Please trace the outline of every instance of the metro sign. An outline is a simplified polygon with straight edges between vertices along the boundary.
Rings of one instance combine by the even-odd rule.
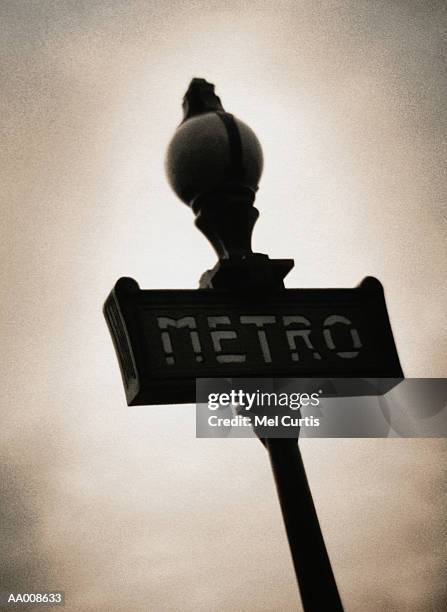
[[[121,278],[105,302],[104,312],[118,356],[128,405],[171,403],[189,403],[195,401],[195,382],[197,378],[316,377],[338,377],[399,378],[403,376],[390,326],[382,286],[376,279],[368,277],[355,289],[281,289],[273,292],[259,291],[187,290],[141,290],[133,279]]]

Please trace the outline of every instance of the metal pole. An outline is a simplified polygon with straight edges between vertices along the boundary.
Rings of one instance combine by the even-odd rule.
[[[343,612],[343,608],[317,516],[298,444],[296,439],[283,439],[267,438],[262,440],[268,450],[288,539],[303,606],[305,612]]]

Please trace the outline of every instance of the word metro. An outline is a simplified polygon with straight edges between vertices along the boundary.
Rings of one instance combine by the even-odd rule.
[[[388,319],[382,287],[376,279],[368,278],[355,289],[283,289],[270,293],[257,292],[206,290],[141,290],[135,280],[120,279],[106,301],[104,311],[116,349],[129,405],[195,402],[195,378],[242,377],[366,377],[397,378],[402,375]]]
[[[313,359],[322,360],[322,354],[316,350],[311,337],[312,329],[310,320],[302,315],[289,315],[281,317],[270,315],[243,315],[236,317],[237,321],[232,321],[230,316],[224,315],[206,317],[207,325],[213,348],[211,359],[215,359],[217,363],[245,363],[247,359],[247,352],[232,353],[226,352],[223,344],[233,341],[238,341],[244,334],[236,331],[236,327],[241,331],[241,325],[252,325],[256,334],[251,333],[251,337],[248,346],[254,346],[254,336],[257,335],[259,352],[265,364],[273,362],[271,343],[276,338],[268,339],[270,327],[277,327],[278,317],[282,322],[286,338],[291,351],[290,356],[293,361],[298,361],[309,356]],[[161,339],[166,355],[166,363],[175,366],[176,360],[172,335],[175,334],[175,341],[184,341],[184,334],[174,332],[184,329],[189,331],[191,349],[194,353],[196,362],[203,362],[202,343],[198,330],[198,322],[195,316],[187,316],[176,319],[159,315],[156,320],[161,333]],[[335,350],[336,355],[342,358],[354,358],[358,356],[362,344],[357,330],[346,316],[330,315],[324,320],[322,331],[327,350]],[[352,343],[352,350],[337,350],[335,339],[335,332],[340,325],[349,329]],[[298,351],[298,340],[301,340],[305,351]],[[183,346],[179,354],[184,355],[185,351]]]

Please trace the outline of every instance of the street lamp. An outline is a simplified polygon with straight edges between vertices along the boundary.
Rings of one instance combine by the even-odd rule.
[[[214,247],[219,258],[218,264],[202,276],[200,284],[202,288],[234,289],[241,286],[249,286],[266,291],[284,288],[283,279],[293,265],[293,260],[272,260],[266,255],[253,253],[251,247],[251,234],[259,213],[253,205],[263,165],[261,146],[254,132],[245,124],[223,109],[220,99],[214,94],[214,86],[202,79],[193,79],[184,98],[184,117],[169,146],[166,161],[167,176],[172,188],[182,201],[188,204],[196,215],[196,225],[206,236]],[[261,438],[269,454],[303,605],[305,612],[342,611],[342,605],[313,502],[297,440],[292,438],[283,439]]]
[[[294,265],[292,259],[270,259],[268,255],[251,251],[251,236],[259,211],[253,206],[263,165],[262,149],[252,129],[224,109],[211,84],[202,79],[193,79],[184,98],[184,117],[168,148],[166,166],[168,179],[175,193],[194,212],[196,225],[213,245],[218,257],[217,264],[201,276],[199,290],[142,290],[134,279],[120,278],[104,304],[104,312],[116,350],[128,405],[187,403],[197,400],[196,379],[266,379],[292,377],[296,380],[363,378],[377,381],[377,395],[384,393],[403,377],[388,317],[382,284],[373,277],[366,277],[358,287],[350,289],[285,289],[284,278]],[[303,606],[306,612],[337,612],[343,609],[312,498],[298,444],[298,430],[292,431],[291,437],[271,437],[261,428],[253,428],[269,454]],[[338,381],[332,386],[346,389],[342,380]]]

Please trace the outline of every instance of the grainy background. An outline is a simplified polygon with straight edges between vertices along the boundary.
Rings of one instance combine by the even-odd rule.
[[[446,376],[447,234],[445,163],[446,107],[446,6],[444,2],[380,1],[153,2],[138,0],[3,0],[0,5],[1,87],[2,273],[1,298],[2,365],[1,488],[1,589],[64,588],[68,611],[243,611],[299,610],[291,565],[267,459],[261,445],[253,440],[196,440],[193,406],[126,408],[113,348],[101,312],[102,302],[119,275],[133,276],[144,288],[195,287],[200,274],[215,263],[213,251],[193,226],[193,215],[169,190],[163,171],[164,152],[180,116],[180,100],[192,76],[214,81],[225,106],[255,129],[263,145],[266,164],[257,203],[262,213],[254,235],[255,250],[297,260],[287,286],[352,286],[371,273],[384,283],[395,336],[406,376]],[[346,611],[435,612],[445,609],[446,551],[444,472],[447,448],[443,440],[309,440],[301,445]]]

